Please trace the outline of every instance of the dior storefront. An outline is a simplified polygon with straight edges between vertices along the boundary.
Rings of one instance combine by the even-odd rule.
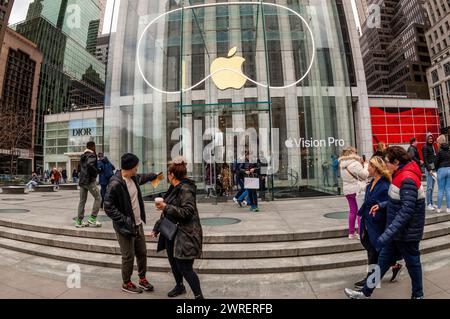
[[[200,189],[207,183],[217,184],[222,167],[242,160],[245,151],[249,152],[251,161],[267,162],[268,190],[271,198],[310,196],[321,194],[338,194],[340,189],[334,178],[332,162],[344,146],[358,146],[361,153],[369,153],[371,145],[370,132],[367,139],[358,126],[371,130],[368,102],[361,102],[364,95],[360,55],[355,58],[353,52],[360,50],[349,1],[327,0],[232,1],[217,0],[169,1],[121,0],[117,31],[113,35],[111,41],[105,121],[106,131],[106,152],[115,163],[124,152],[133,152],[143,160],[142,171],[166,171],[167,165],[175,155],[182,154],[189,160],[189,175],[197,181]],[[158,190],[146,189],[147,194],[167,189],[163,182]]]

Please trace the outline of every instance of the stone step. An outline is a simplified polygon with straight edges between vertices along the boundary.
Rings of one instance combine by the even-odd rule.
[[[348,252],[364,250],[359,241],[355,240],[350,240],[345,237],[339,238],[311,240],[266,243],[216,244],[204,244],[203,251],[203,259],[249,259],[287,257],[308,256]],[[0,226],[0,237],[47,246],[76,250],[108,254],[120,255],[120,249],[116,239],[112,240],[75,237],[63,235],[57,235],[10,228]],[[450,234],[450,221],[441,223],[429,225],[425,227],[425,232],[424,239],[429,239]],[[157,253],[155,241],[148,244],[148,257],[165,258],[165,252]]]
[[[196,260],[195,265],[196,270],[200,273],[207,274],[253,274],[299,272],[341,268],[364,265],[367,257],[365,251],[360,251],[356,252],[348,252],[314,256],[253,259],[208,259]],[[120,268],[121,262],[121,257],[116,255],[73,250],[23,242],[6,238],[0,238],[0,247],[42,257],[54,259],[72,263],[76,263],[113,268]],[[421,244],[422,255],[450,248],[450,235],[424,240]],[[153,272],[170,272],[170,267],[166,258],[148,258],[148,271]]]
[[[258,243],[269,242],[267,243],[309,240],[326,239],[343,237],[347,236],[348,230],[345,226],[328,229],[324,229],[320,231],[315,231],[293,232],[285,231],[265,233],[258,232],[256,229],[254,233],[248,232],[245,234],[239,234],[220,232],[220,227],[214,229],[214,233],[205,231],[204,238],[204,243],[216,244],[231,243]],[[9,220],[0,218],[0,226],[31,231],[51,234],[87,238],[116,240],[116,234],[110,229],[101,228],[99,229],[78,229],[68,226],[57,227],[33,223],[25,223],[21,221]],[[450,221],[450,214],[444,213],[437,214],[432,212],[431,214],[427,214],[426,225],[430,225]],[[154,239],[147,238],[147,242],[154,242]]]

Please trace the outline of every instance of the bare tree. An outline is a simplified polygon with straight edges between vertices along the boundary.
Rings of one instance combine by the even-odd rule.
[[[33,120],[34,112],[31,110],[24,110],[18,111],[8,108],[2,108],[0,111],[0,149],[5,155],[9,155],[10,161],[10,173],[12,177],[17,174],[17,160],[15,165],[13,160],[18,157],[20,149],[31,149],[33,144],[32,141],[32,135],[34,122]]]

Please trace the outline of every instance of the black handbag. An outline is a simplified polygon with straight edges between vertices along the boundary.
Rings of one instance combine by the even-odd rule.
[[[172,241],[174,238],[177,231],[178,226],[174,223],[169,220],[168,218],[164,217],[161,222],[159,226],[159,230],[160,234],[170,241]]]

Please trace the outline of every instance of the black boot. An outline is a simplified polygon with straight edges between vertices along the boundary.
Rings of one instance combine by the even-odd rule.
[[[168,293],[168,297],[172,298],[186,293],[186,289],[184,285],[179,286],[177,285]]]
[[[196,296],[195,295],[195,299],[205,299],[203,295],[201,294]]]

